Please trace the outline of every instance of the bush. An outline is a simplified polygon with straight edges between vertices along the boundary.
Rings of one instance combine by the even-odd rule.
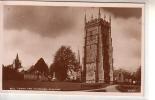
[[[116,88],[122,92],[140,92],[140,86],[136,85],[120,85],[116,87]]]

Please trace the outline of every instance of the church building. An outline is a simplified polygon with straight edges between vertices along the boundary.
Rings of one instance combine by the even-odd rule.
[[[84,52],[84,57],[83,72],[82,77],[84,82],[89,83],[109,83],[113,82],[113,49],[112,45],[111,28],[111,16],[107,22],[106,17],[105,15],[104,18],[101,18],[101,13],[99,8],[98,17],[99,18],[93,18],[93,16],[92,15],[91,20],[87,21],[86,14],[85,17],[85,35]]]

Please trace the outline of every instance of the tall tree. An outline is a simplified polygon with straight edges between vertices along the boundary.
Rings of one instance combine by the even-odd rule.
[[[72,70],[76,71],[78,66],[77,61],[75,55],[72,51],[70,47],[62,46],[61,46],[56,53],[56,56],[55,54],[53,65],[52,63],[50,70],[51,68],[52,72],[56,72],[55,73],[56,78],[60,81],[64,81],[68,76],[67,72],[70,70]]]

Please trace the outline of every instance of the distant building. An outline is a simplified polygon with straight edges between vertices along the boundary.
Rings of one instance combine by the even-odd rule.
[[[78,74],[77,76],[78,73],[73,70],[68,70],[68,74],[67,72],[68,76],[68,78],[71,80],[77,80],[77,78]]]
[[[26,72],[25,70],[24,76],[24,80],[34,80],[47,81],[48,79],[48,67],[43,58],[40,58],[35,65],[30,67]]]
[[[34,80],[47,81],[48,79],[46,75],[45,77],[45,75],[38,72],[39,71],[36,71],[32,72],[25,72],[24,75],[24,80]]]
[[[20,59],[19,61],[18,52],[14,61],[13,60],[12,68],[16,70],[17,72],[18,70],[18,69],[22,68],[21,63]]]
[[[120,84],[125,83],[130,83],[128,84],[132,83],[132,78],[133,78],[131,73],[122,69],[117,69],[119,70],[114,70],[114,82],[119,84],[122,83]]]
[[[98,18],[93,18],[93,16],[92,16],[90,21],[87,21],[86,16],[85,14],[85,36],[84,53],[84,67],[83,76],[83,81],[87,83],[112,83],[113,81],[113,51],[111,33],[111,17],[109,17],[109,21],[106,20],[106,16],[104,16],[104,19],[102,18],[101,17],[100,9],[99,8]]]
[[[81,70],[82,66],[80,64],[80,54],[78,49],[78,54],[76,60],[77,58],[77,63],[76,70],[74,70],[70,68],[69,68],[67,72],[68,78],[68,80],[74,81],[81,82]]]
[[[16,71],[22,70],[23,69],[21,63],[21,61],[19,59],[18,52],[15,59],[14,59],[12,64],[5,66],[3,64],[3,67],[7,67]]]
[[[115,70],[114,73],[114,81],[117,83],[123,83],[125,81],[124,78],[124,71],[120,69],[121,70]]]
[[[24,70],[21,64],[21,61],[19,60],[18,53],[15,59],[14,59],[12,64],[4,66],[3,64],[2,67],[2,74],[3,80],[23,80],[23,75],[22,71]]]

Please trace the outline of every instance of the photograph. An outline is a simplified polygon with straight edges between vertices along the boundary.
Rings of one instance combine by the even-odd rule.
[[[120,93],[136,93],[143,94],[144,88],[144,22],[144,4],[119,4],[115,5],[106,3],[55,3],[49,2],[48,5],[44,4],[15,4],[9,4],[5,3],[3,6],[3,38],[2,45],[3,43],[2,68],[2,91],[8,90],[23,91],[62,91],[64,92],[69,91],[86,92]]]

